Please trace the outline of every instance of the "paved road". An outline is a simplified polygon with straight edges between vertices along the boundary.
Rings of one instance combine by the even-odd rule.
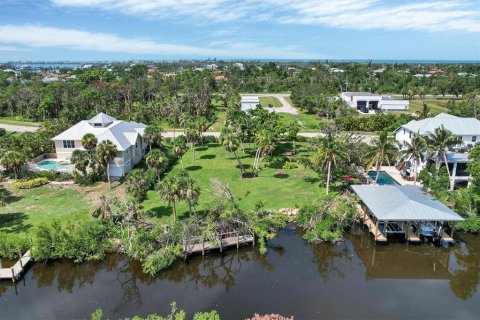
[[[309,138],[313,138],[318,137],[322,135],[322,133],[308,132],[301,132],[297,134],[300,135],[298,136]],[[362,139],[362,141],[368,144],[370,144],[375,136],[369,135],[353,135],[354,137],[358,137]],[[168,138],[173,138],[174,136],[179,137],[177,136],[183,135],[183,132],[174,132],[176,133],[169,131],[171,132],[164,132],[163,131],[162,136]],[[220,136],[220,132],[204,132],[203,135],[206,136],[213,136],[218,138]]]
[[[0,123],[0,128],[2,128],[8,131],[15,132],[34,132],[38,130],[38,127],[28,126],[17,125],[3,124]]]
[[[282,103],[282,107],[272,108],[264,108],[271,112],[284,113],[293,114],[291,115],[296,115],[298,114],[298,110],[288,102],[285,98],[290,96],[290,94],[273,94],[275,93],[270,94],[266,93],[268,94],[241,94],[241,96],[249,96],[268,97],[272,97],[276,98]]]

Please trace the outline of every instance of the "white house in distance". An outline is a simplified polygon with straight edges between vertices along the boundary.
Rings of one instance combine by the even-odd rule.
[[[82,137],[88,133],[95,135],[99,143],[106,140],[110,140],[117,148],[117,153],[115,158],[110,164],[110,177],[122,177],[132,169],[144,156],[147,145],[143,137],[146,125],[141,123],[118,120],[104,113],[100,113],[91,119],[81,121],[53,138],[55,145],[57,158],[63,160],[70,160],[74,150],[84,150],[81,143]]]
[[[446,113],[442,113],[432,118],[428,118],[421,120],[413,120],[395,130],[395,137],[401,149],[404,149],[407,142],[411,144],[411,138],[417,133],[423,136],[427,136],[437,128],[443,126],[461,139],[461,143],[449,150],[447,160],[451,174],[451,189],[458,183],[468,183],[470,176],[466,171],[467,163],[469,162],[468,155],[468,151],[475,145],[480,142],[480,121],[475,118],[467,118],[457,117]],[[407,161],[405,170],[408,174],[413,175],[410,171],[411,164]],[[433,161],[429,159],[424,163],[420,164],[419,171],[425,167],[428,161]]]
[[[241,109],[242,111],[246,111],[250,109],[255,109],[260,103],[259,96],[243,95],[241,97]]]
[[[341,98],[346,101],[349,106],[363,113],[373,113],[378,110],[385,111],[404,111],[408,110],[409,105],[409,101],[405,100],[397,100],[390,96],[384,96],[378,95],[368,92],[341,92]]]

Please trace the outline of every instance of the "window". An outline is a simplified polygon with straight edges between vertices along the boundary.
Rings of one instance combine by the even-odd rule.
[[[476,142],[477,140],[477,136],[472,136],[472,142]]]
[[[94,127],[102,127],[102,123],[94,123]]]
[[[63,140],[63,147],[66,148],[75,148],[75,142],[72,140]]]

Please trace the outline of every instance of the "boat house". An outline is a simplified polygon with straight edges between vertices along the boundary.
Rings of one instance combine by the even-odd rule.
[[[389,235],[398,235],[403,236],[407,242],[420,242],[422,238],[434,241],[440,241],[446,243],[453,242],[453,226],[452,229],[452,234],[448,235],[445,231],[445,223],[462,221],[465,220],[452,210],[436,199],[416,186],[384,185],[353,185],[352,189],[361,198],[361,204],[358,210],[360,217],[373,235],[376,242],[386,242]]]

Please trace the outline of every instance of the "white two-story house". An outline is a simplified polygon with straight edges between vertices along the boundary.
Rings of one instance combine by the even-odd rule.
[[[148,146],[143,137],[146,125],[142,123],[122,121],[103,113],[99,113],[90,120],[81,121],[52,139],[55,144],[57,158],[63,160],[70,160],[74,150],[84,150],[81,141],[84,135],[88,133],[94,134],[99,143],[106,140],[110,141],[117,147],[117,153],[115,158],[110,164],[110,177],[122,177],[132,169],[143,157]]]
[[[413,120],[395,130],[395,136],[396,140],[399,144],[400,149],[404,149],[406,144],[411,142],[412,137],[417,133],[425,137],[434,132],[436,128],[443,126],[459,138],[460,143],[449,150],[447,160],[451,174],[451,189],[458,183],[468,183],[470,176],[466,171],[467,163],[469,162],[468,155],[468,150],[480,142],[480,121],[475,118],[467,118],[459,117],[444,113],[442,113],[434,117],[418,120]],[[426,161],[420,165],[418,172],[424,168],[431,159],[426,159]],[[405,170],[411,175],[415,174],[409,171],[411,164],[407,162]]]

